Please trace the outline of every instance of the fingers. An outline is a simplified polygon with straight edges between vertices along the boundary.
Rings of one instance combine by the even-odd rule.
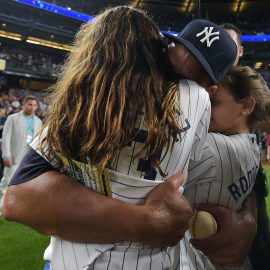
[[[218,205],[206,203],[202,203],[198,204],[195,204],[195,208],[199,211],[205,211],[211,213],[216,219],[218,224],[224,220],[224,218],[228,217],[232,215],[233,211],[229,209]]]
[[[184,179],[184,177],[182,173],[178,171],[179,172],[177,172],[171,176],[167,178],[166,177],[166,182],[170,182],[168,183],[172,184],[173,188],[177,191],[178,191],[179,187],[183,185]]]
[[[183,184],[184,180],[183,176],[179,171],[173,175],[167,178],[164,182],[159,185],[148,194],[146,201],[144,205],[145,209],[151,212],[151,224],[153,224],[153,228],[151,234],[156,236],[150,238],[156,240],[154,241],[159,241],[163,240],[163,244],[165,243],[170,246],[177,244],[178,241],[183,238],[186,231],[189,226],[191,217],[193,213],[192,208],[190,204],[187,199],[183,196],[179,196],[178,191],[179,187]]]
[[[191,239],[190,242],[194,247],[195,248],[201,251],[206,255],[208,256],[213,255],[217,252],[218,252],[226,246],[227,246],[229,240],[230,243],[230,240],[227,234],[223,232],[221,227],[219,225],[219,228],[217,232],[213,235],[204,239],[199,240]]]

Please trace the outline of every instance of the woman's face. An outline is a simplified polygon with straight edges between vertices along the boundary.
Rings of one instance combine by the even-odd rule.
[[[244,109],[244,103],[241,101],[237,101],[229,91],[222,85],[218,85],[218,88],[215,94],[211,96],[211,117],[209,129],[210,132],[214,132],[221,133],[227,135],[235,134],[237,133],[248,132],[248,127],[246,123],[247,119],[246,113]]]

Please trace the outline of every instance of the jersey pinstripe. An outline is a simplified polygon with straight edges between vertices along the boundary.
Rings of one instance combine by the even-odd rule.
[[[189,173],[186,188],[184,194],[192,204],[205,202],[213,204],[218,204],[231,209],[236,210],[241,209],[243,202],[252,190],[255,181],[260,159],[260,151],[256,141],[256,134],[239,134],[230,136],[226,136],[221,134],[210,133],[207,135],[206,144],[200,161],[191,161],[189,165]],[[176,260],[176,265],[173,269],[190,270],[203,270],[222,269],[247,270],[252,268],[248,260],[242,266],[233,268],[234,267],[224,268],[215,266],[199,251],[193,248],[189,243],[190,236],[187,231],[184,238],[180,243],[180,259]]]
[[[50,246],[45,250],[44,259],[51,261],[51,269],[63,270],[86,269],[124,269],[150,269],[156,270],[169,269],[172,265],[173,257],[173,248],[153,248],[147,245],[140,243],[129,242],[110,244],[88,244],[74,243],[60,239],[52,236]],[[74,161],[68,161],[62,158],[53,161],[52,165],[62,163],[62,169],[68,174],[74,177],[78,181],[92,189],[112,197],[134,204],[138,204],[143,203],[149,191],[150,191],[164,180],[159,172],[151,168],[147,158],[137,158],[132,161],[138,150],[144,142],[147,135],[145,131],[141,129],[135,139],[130,145],[123,148],[111,170],[107,170],[107,172],[97,172],[96,168]],[[198,160],[200,159],[208,129],[210,117],[210,100],[207,92],[195,82],[184,80],[179,82],[180,96],[179,120],[183,129],[180,139],[176,142],[172,151],[166,155],[161,164],[161,168],[166,174],[170,175],[179,170],[187,174],[189,159]],[[32,146],[38,153],[42,155],[38,149],[38,140],[36,140]]]

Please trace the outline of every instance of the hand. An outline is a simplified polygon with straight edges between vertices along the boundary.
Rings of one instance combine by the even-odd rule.
[[[244,263],[244,261],[248,255],[250,247],[256,233],[256,220],[252,212],[248,209],[243,208],[241,211],[236,212],[230,209],[221,206],[208,204],[197,204],[195,209],[206,211],[212,214],[215,218],[218,225],[218,232],[212,236],[202,240],[190,240],[191,244],[197,249],[201,250],[210,260],[211,262],[221,266],[227,267],[238,266]]]
[[[183,238],[185,232],[189,226],[190,220],[193,214],[191,206],[185,197],[178,192],[179,187],[181,186],[184,180],[183,176],[179,173],[177,173],[168,178],[161,184],[152,191],[150,192],[144,205],[150,213],[150,219],[149,221],[150,227],[144,234],[146,241],[143,241],[153,246],[173,246],[177,244],[179,240]]]
[[[179,195],[178,190],[183,181],[183,177],[179,173],[171,177],[163,183],[159,185],[153,190],[149,194],[145,204],[141,205],[135,205],[124,202],[117,199],[110,198],[89,189],[63,173],[49,171],[37,177],[18,185],[10,185],[6,192],[3,212],[6,219],[22,223],[31,227],[44,234],[57,236],[68,241],[87,243],[111,243],[127,241],[143,242],[154,247],[174,246],[183,236],[188,226],[192,213],[191,207],[183,195]],[[28,159],[27,153],[24,159]]]
[[[7,167],[11,167],[13,165],[12,158],[5,158],[4,160],[3,158],[4,165]]]

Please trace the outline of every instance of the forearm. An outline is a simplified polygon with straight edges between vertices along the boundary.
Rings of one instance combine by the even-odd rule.
[[[25,176],[30,168],[26,166],[22,166],[23,170],[17,170],[6,193],[3,213],[6,219],[22,223],[31,227],[44,234],[57,236],[69,241],[82,242],[108,243],[126,241],[130,241],[143,242],[154,247],[174,246],[182,238],[189,225],[189,222],[192,216],[192,208],[184,196],[179,196],[179,186],[183,184],[184,178],[180,173],[176,173],[151,191],[143,205],[133,205],[101,195],[80,184],[76,181],[62,173],[46,170],[49,168],[45,165],[46,173],[37,174],[38,176],[29,181]],[[33,175],[40,172],[40,170],[30,173]],[[42,167],[42,163],[38,163]]]
[[[90,242],[107,243],[131,240],[142,241],[147,237],[144,233],[143,227],[147,230],[149,216],[144,207],[136,206],[125,203],[118,200],[112,199],[92,191],[65,175],[57,172],[49,172],[35,178],[22,184],[10,186],[6,193],[4,208],[4,215],[6,219],[19,222],[29,226],[44,234],[51,235],[56,235],[67,240],[79,242]]]
[[[244,219],[252,226],[254,227],[254,230],[256,230],[257,218],[256,198],[254,191],[252,191],[248,196],[245,201],[243,205],[243,207],[240,211],[241,214],[243,218]]]

